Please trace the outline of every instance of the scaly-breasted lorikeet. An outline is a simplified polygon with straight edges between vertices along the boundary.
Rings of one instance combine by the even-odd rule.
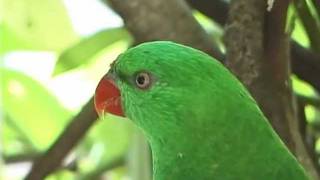
[[[171,42],[159,41],[141,44],[122,53],[111,66],[110,70],[101,80],[96,90],[95,99],[95,105],[99,114],[108,113],[127,117],[143,130],[151,146],[153,158],[154,180],[303,180],[308,178],[305,172],[274,131],[252,97],[238,80],[218,61],[206,54],[198,50]]]

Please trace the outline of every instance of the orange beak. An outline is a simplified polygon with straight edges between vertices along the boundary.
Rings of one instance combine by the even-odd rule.
[[[100,117],[102,115],[105,113],[110,113],[114,115],[125,117],[123,113],[121,102],[121,96],[120,92],[113,79],[109,73],[103,77],[100,81],[96,89],[95,94],[94,100],[95,104],[95,108]]]

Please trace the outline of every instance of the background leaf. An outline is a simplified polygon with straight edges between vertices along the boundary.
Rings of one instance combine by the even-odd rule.
[[[95,168],[108,163],[113,160],[122,156],[126,153],[129,143],[130,138],[132,134],[132,123],[128,119],[111,115],[112,114],[107,114],[109,115],[104,118],[99,119],[98,123],[94,125],[84,142],[83,147],[85,151],[83,152],[90,152],[87,154],[87,158],[91,162],[85,161],[87,162],[82,164],[82,169],[86,172],[95,170]]]
[[[44,1],[40,0],[0,0],[0,15],[1,19],[0,32],[1,42],[2,46],[0,52],[1,53],[12,50],[19,49],[46,50],[55,50],[60,51],[66,47],[71,43],[77,41],[77,36],[73,30],[67,12],[61,0],[48,0]]]
[[[71,47],[65,50],[60,56],[58,60],[54,71],[54,75],[55,75],[88,63],[94,55],[101,51],[108,46],[118,41],[123,40],[128,40],[130,37],[127,31],[123,28],[114,28],[112,29],[108,29],[97,33],[89,37],[82,40],[78,43]]]
[[[51,144],[62,130],[71,114],[63,107],[60,104],[54,96],[45,88],[39,83],[24,74],[9,69],[1,68],[2,81],[1,92],[3,108],[13,124],[23,132],[26,137],[33,145],[36,149],[43,150]]]

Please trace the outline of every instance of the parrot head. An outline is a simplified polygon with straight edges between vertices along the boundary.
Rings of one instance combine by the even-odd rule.
[[[213,61],[210,56],[198,50],[168,41],[157,41],[153,42],[144,43],[128,50],[122,54],[112,63],[109,72],[102,79],[97,86],[95,96],[95,108],[100,115],[109,113],[129,118],[143,130],[146,134],[151,136],[169,134],[173,128],[176,132],[183,127],[195,127],[194,117],[201,118],[201,116],[207,114],[208,107],[215,98],[212,94],[225,94],[223,91],[233,90],[227,83],[221,83],[220,79],[228,78],[229,71],[225,77],[227,70],[217,61]]]

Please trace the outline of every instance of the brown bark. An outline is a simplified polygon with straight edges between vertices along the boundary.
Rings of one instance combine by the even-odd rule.
[[[210,39],[200,25],[193,16],[191,10],[184,0],[161,1],[157,0],[124,0],[120,1],[116,0],[109,0],[109,2],[112,6],[120,15],[123,19],[127,28],[133,35],[137,43],[158,40],[169,40],[188,45],[206,52],[219,59],[223,58],[222,54]]]
[[[259,89],[259,91],[268,91],[270,96],[264,97],[258,92],[259,98],[266,110],[266,114],[270,119],[276,130],[286,135],[288,140],[288,146],[294,154],[295,152],[295,143],[292,135],[290,131],[292,123],[295,123],[294,118],[295,112],[293,102],[292,89],[289,76],[291,72],[290,71],[289,62],[290,58],[289,53],[289,38],[285,32],[286,16],[289,0],[284,0],[281,2],[275,2],[274,6],[271,12],[266,14],[266,20],[264,32],[265,33],[264,40],[264,52],[263,67],[264,71],[262,75],[266,77],[269,81],[257,82],[260,84],[267,84],[268,89]],[[286,129],[281,129],[281,126],[285,126]]]
[[[288,8],[289,0],[275,1],[271,12],[266,12],[266,1],[254,0],[233,0],[230,5],[228,24],[226,25],[225,40],[227,52],[226,59],[226,64],[238,77],[247,87],[258,103],[276,131],[291,151],[295,154],[306,169],[314,178],[318,178],[317,172],[308,153],[307,152],[299,132],[296,116],[295,101],[292,92],[289,75],[290,75],[289,37],[285,34],[286,13]]]
[[[296,100],[293,94],[292,87],[290,81],[291,68],[290,65],[290,58],[289,37],[286,33],[285,30],[287,10],[289,4],[289,0],[284,0],[275,2],[273,10],[266,15],[265,34],[265,49],[264,54],[265,62],[269,64],[269,66],[265,65],[270,76],[273,80],[271,83],[274,90],[274,99],[267,104],[271,115],[271,119],[278,119],[274,123],[288,124],[289,130],[289,135],[291,136],[294,147],[293,152],[310,175],[315,179],[319,179],[319,167],[317,163],[314,163],[314,152],[309,151],[303,138],[299,131],[300,129],[299,125]]]

